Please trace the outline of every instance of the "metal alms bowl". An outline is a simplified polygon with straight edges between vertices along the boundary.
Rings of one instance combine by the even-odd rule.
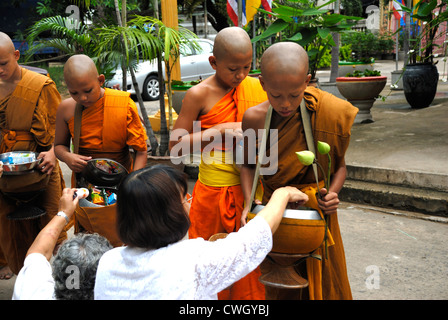
[[[307,254],[312,252],[321,246],[325,238],[325,221],[315,209],[308,208],[298,210],[294,209],[287,209],[285,210],[280,224],[273,236],[273,245],[272,252],[290,254]],[[264,207],[263,205],[256,205],[248,215],[249,220],[255,217],[256,214],[261,211]]]
[[[37,159],[39,153],[28,151],[15,151],[11,152],[0,154],[0,160],[3,164],[3,174],[8,175],[18,175],[27,173],[37,167],[41,163],[42,159]],[[16,162],[17,159],[20,159],[19,163]]]

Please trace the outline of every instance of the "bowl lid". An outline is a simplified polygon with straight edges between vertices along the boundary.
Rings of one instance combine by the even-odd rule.
[[[321,220],[321,217],[317,210],[311,208],[307,208],[303,207],[303,209],[287,209],[284,211],[283,218],[297,219],[310,220]],[[252,211],[251,212],[255,214],[256,214],[266,207],[263,205],[256,205]]]

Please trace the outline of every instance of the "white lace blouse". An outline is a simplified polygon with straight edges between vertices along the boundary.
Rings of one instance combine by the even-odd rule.
[[[125,247],[115,248],[105,253],[99,263],[96,279],[95,290],[95,299],[153,299],[174,300],[181,299],[196,300],[217,299],[217,293],[223,290],[255,269],[263,260],[272,248],[272,233],[266,221],[260,217],[256,217],[237,232],[231,233],[226,238],[211,242],[200,239],[184,240],[157,250],[145,250],[137,248]]]

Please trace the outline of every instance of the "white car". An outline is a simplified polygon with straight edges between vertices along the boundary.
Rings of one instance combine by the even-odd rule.
[[[210,66],[209,59],[213,51],[213,41],[206,39],[194,39],[201,49],[194,47],[191,43],[187,43],[180,48],[181,53],[180,57],[181,81],[191,81],[200,79],[204,79],[214,74],[215,70]],[[136,67],[135,73],[138,86],[144,100],[157,100],[159,97],[159,88],[157,60],[151,61],[141,61]],[[115,85],[118,85],[121,90],[123,73],[120,66],[114,72],[113,78],[106,82],[106,87],[111,88]],[[132,84],[132,80],[129,71],[127,77],[127,91],[135,95],[135,90]],[[165,75],[164,66],[162,62],[164,77]]]

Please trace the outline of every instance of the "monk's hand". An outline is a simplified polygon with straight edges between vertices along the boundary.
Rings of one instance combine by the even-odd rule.
[[[247,218],[249,211],[250,213],[251,205],[247,206],[243,209],[241,219],[241,226],[243,226],[247,224]],[[260,205],[262,204],[260,200],[256,199],[254,201],[255,204]]]
[[[56,157],[53,151],[45,151],[47,152],[42,152],[38,155],[37,159],[42,159],[41,163],[39,164],[38,169],[43,173],[45,173],[49,175],[51,174],[56,164]]]
[[[321,197],[317,199],[319,207],[322,210],[324,214],[333,214],[337,212],[337,209],[339,205],[340,201],[336,192],[327,192],[326,188],[319,189]]]
[[[0,161],[0,178],[2,176],[3,172],[3,163],[4,162]]]
[[[91,160],[93,158],[89,156],[85,156],[73,153],[70,153],[70,158],[68,162],[66,162],[66,163],[73,172],[78,173],[83,171],[83,170],[87,165],[87,161]]]

